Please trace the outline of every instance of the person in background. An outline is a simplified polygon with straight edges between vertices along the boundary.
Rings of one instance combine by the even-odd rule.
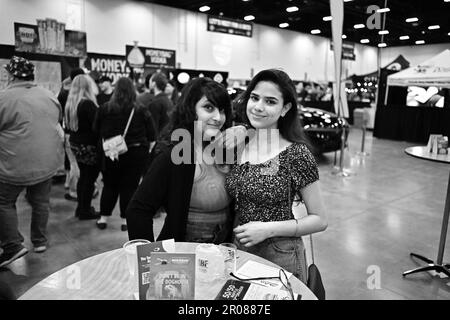
[[[230,99],[224,86],[207,77],[192,79],[183,89],[179,103],[173,114],[170,122],[153,151],[155,156],[148,171],[129,204],[126,215],[128,226],[129,239],[147,239],[154,242],[153,223],[153,217],[162,206],[167,214],[166,219],[158,240],[173,238],[177,241],[207,242],[220,243],[231,239],[233,216],[233,212],[230,208],[230,199],[225,189],[225,173],[229,170],[227,166],[216,164],[214,159],[209,158],[210,162],[193,160],[195,152],[202,152],[208,145],[212,137],[229,127],[231,120],[231,108]],[[191,146],[188,163],[178,163],[171,158],[172,149],[184,141],[176,142],[171,140],[171,135],[176,130],[186,132],[190,139],[187,143]],[[194,132],[204,138],[204,142],[197,143],[193,140]],[[152,80],[164,82],[162,77]],[[196,126],[194,121],[199,121],[200,125]]]
[[[62,116],[61,107],[54,94],[47,90],[38,86],[34,82],[34,65],[26,59],[14,56],[5,67],[7,74],[8,87],[0,93],[0,245],[3,251],[0,257],[0,268],[8,265],[29,252],[23,245],[24,239],[18,229],[18,220],[16,202],[21,192],[26,189],[26,198],[32,208],[31,217],[31,232],[30,236],[35,252],[40,253],[45,251],[48,245],[47,232],[47,226],[50,208],[50,192],[52,184],[52,178],[63,163],[64,157],[64,151],[63,147],[64,135],[60,122]]]
[[[98,86],[100,90],[100,92],[97,96],[97,102],[99,106],[100,106],[107,102],[111,99],[114,89],[112,85],[112,80],[110,77],[106,76],[101,76],[98,82]]]
[[[77,187],[77,197],[78,205],[75,212],[75,216],[81,220],[96,219],[99,217],[97,213],[91,204],[95,187],[95,182],[99,174],[98,153],[97,147],[98,143],[98,136],[93,130],[93,126],[98,106],[96,101],[97,87],[93,79],[88,75],[78,75],[73,79],[66,106],[65,113],[65,123],[70,134],[69,142],[76,159],[80,172]]]
[[[165,91],[166,94],[169,99],[170,100],[171,100],[173,108],[175,107],[178,101],[179,97],[179,92],[177,88],[175,80],[171,79],[173,80],[169,80],[166,86]],[[173,109],[171,110],[169,110],[168,114],[170,118],[170,116],[173,111]]]
[[[155,126],[157,130],[157,134],[161,133],[163,129],[169,121],[169,116],[168,118],[169,111],[173,109],[172,103],[164,92],[167,85],[167,78],[164,73],[160,72],[155,72],[151,77],[149,81],[150,88],[154,93],[155,96],[148,105],[149,110],[155,123]]]
[[[64,129],[65,135],[65,141],[64,145],[65,149],[65,155],[64,166],[66,173],[66,178],[64,186],[67,191],[64,196],[67,200],[71,200],[76,201],[76,186],[78,181],[79,173],[79,169],[74,156],[70,148],[69,137],[67,130],[62,117],[61,123]],[[66,104],[72,81],[76,76],[80,74],[84,74],[84,70],[81,68],[76,68],[71,70],[69,77],[63,80],[62,86],[60,91],[58,95],[58,100],[61,106],[62,110],[62,114],[64,114]]]
[[[235,241],[238,248],[269,260],[291,272],[302,281],[306,282],[307,271],[304,245],[300,237],[325,230],[327,226],[326,213],[320,190],[318,168],[316,162],[307,145],[307,141],[298,117],[296,90],[291,80],[285,72],[275,69],[260,71],[251,81],[240,102],[239,110],[243,113],[243,117],[255,130],[238,161],[226,178],[226,188],[235,202],[237,225],[234,229]],[[304,202],[308,215],[300,219],[295,219],[292,210],[294,199]]]
[[[81,68],[76,68],[71,70],[70,75],[69,77],[63,80],[62,86],[60,91],[58,95],[58,100],[62,108],[62,111],[64,115],[64,113],[65,107],[70,89],[71,83],[76,76],[80,74],[85,74],[84,70]]]
[[[137,188],[145,167],[149,153],[150,142],[155,141],[155,130],[150,112],[144,107],[136,102],[136,91],[132,81],[128,78],[120,78],[117,82],[111,100],[100,107],[95,122],[95,128],[99,133],[100,138],[104,140],[123,133],[128,121],[131,116],[130,124],[125,139],[128,151],[121,155],[115,160],[105,157],[102,152],[102,171],[104,186],[101,194],[100,207],[100,219],[96,222],[96,226],[100,229],[106,229],[108,220],[111,215],[120,195],[120,215],[122,219],[121,231],[127,231],[126,218],[126,209],[131,198]]]
[[[153,94],[151,89],[150,88],[150,81],[152,74],[150,73],[145,77],[144,86],[145,84],[145,89],[143,93],[138,94],[137,98],[137,102],[145,107],[149,107],[148,106],[153,99],[154,98],[154,94]]]

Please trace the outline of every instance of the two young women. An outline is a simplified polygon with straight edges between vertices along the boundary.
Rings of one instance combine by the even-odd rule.
[[[248,143],[244,145],[244,152],[238,154],[237,164],[232,165],[208,164],[210,159],[196,162],[195,151],[204,151],[212,137],[223,130],[227,140],[227,130],[235,133],[245,131],[242,126],[230,128],[231,107],[227,92],[224,87],[207,78],[194,79],[185,87],[172,117],[168,134],[178,129],[185,129],[192,134],[202,134],[204,140],[200,143],[192,140],[188,163],[175,164],[173,152],[175,143],[158,144],[157,155],[127,209],[127,218],[130,239],[143,238],[154,242],[153,227],[153,216],[162,205],[166,209],[167,216],[158,240],[173,238],[177,241],[190,241],[219,243],[234,240],[239,249],[258,255],[271,261],[291,272],[301,280],[306,282],[306,263],[302,236],[325,230],[327,226],[325,210],[320,192],[318,169],[315,161],[307,146],[297,112],[297,103],[295,87],[287,74],[280,70],[271,69],[262,71],[253,78],[240,100],[238,109],[242,112],[241,118],[255,129]],[[295,199],[304,202],[309,215],[300,219],[295,219],[291,208]],[[225,145],[234,147],[232,143],[226,140]],[[202,126],[195,125],[193,121],[198,121]]]

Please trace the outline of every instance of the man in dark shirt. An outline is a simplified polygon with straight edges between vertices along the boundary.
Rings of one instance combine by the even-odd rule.
[[[153,99],[154,98],[154,94],[151,92],[150,87],[150,81],[152,74],[150,73],[146,76],[145,80],[144,85],[145,83],[145,91],[139,94],[136,99],[138,103],[142,104],[143,106],[148,107],[148,106]]]
[[[98,83],[99,85],[100,92],[97,97],[97,102],[99,106],[100,106],[109,101],[113,93],[112,79],[110,77],[106,76],[101,76]]]
[[[166,75],[160,72],[155,72],[157,73],[153,74],[150,80],[150,88],[153,89],[155,96],[148,106],[150,112],[154,121],[158,135],[164,127],[169,121],[168,112],[173,109],[173,105],[171,101],[164,92],[168,81]]]

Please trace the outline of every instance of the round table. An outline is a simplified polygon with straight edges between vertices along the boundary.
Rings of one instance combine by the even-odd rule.
[[[421,267],[403,272],[403,276],[424,271],[435,271],[439,273],[443,273],[450,277],[450,264],[443,264],[443,259],[448,225],[450,210],[450,173],[449,176],[449,180],[448,184],[442,223],[438,253],[436,263],[432,260],[420,255],[411,252],[410,255],[419,259],[427,263],[427,266]],[[444,154],[435,154],[429,152],[427,146],[415,146],[413,147],[409,147],[405,149],[405,153],[411,156],[422,159],[450,164],[450,154],[442,155]]]
[[[52,274],[35,285],[22,295],[18,300],[133,300],[136,289],[133,279],[130,275],[124,250],[120,248],[90,257],[68,266]],[[196,282],[195,296],[196,300],[213,300],[228,279],[224,279],[208,283]],[[295,277],[291,275],[290,280],[294,292],[301,294],[303,300],[318,300],[306,285]],[[271,266],[279,267],[269,261],[254,255],[238,250],[237,269],[247,261],[252,260]],[[182,252],[195,253],[195,249],[198,243],[175,242],[175,252]]]

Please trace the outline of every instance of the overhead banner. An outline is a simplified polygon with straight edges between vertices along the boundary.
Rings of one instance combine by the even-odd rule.
[[[132,61],[141,59],[143,56],[143,60],[144,65],[141,67],[161,68],[174,69],[176,66],[176,50],[142,47],[138,46],[126,45],[126,56],[127,66],[132,67],[133,65]]]
[[[340,116],[349,117],[348,105],[343,83],[341,80],[342,66],[342,34],[344,15],[344,6],[343,1],[330,1],[330,8],[331,16],[333,17],[332,22],[332,38],[335,45],[334,49],[335,75],[334,98],[334,104],[335,112]]]
[[[130,69],[127,65],[127,62],[125,56],[117,55],[106,54],[96,53],[91,53],[87,53],[88,56],[83,66],[92,71],[96,71],[102,75],[106,75],[112,79],[114,84],[120,77],[128,77],[130,73]]]
[[[60,23],[54,19],[37,19],[37,25],[18,23],[14,23],[15,45],[16,52],[26,52],[46,54],[77,57],[85,57],[87,53],[86,37],[86,33],[77,31],[65,30],[65,23]]]
[[[234,35],[238,35],[243,36],[252,37],[253,24],[244,20],[239,20],[235,19],[225,18],[221,16],[215,16],[207,15],[207,31],[223,33]]]
[[[350,42],[346,41],[343,41],[342,44],[342,59],[349,60],[355,60],[355,43]],[[334,48],[333,41],[331,41],[330,44],[330,50],[332,50],[333,52]]]

